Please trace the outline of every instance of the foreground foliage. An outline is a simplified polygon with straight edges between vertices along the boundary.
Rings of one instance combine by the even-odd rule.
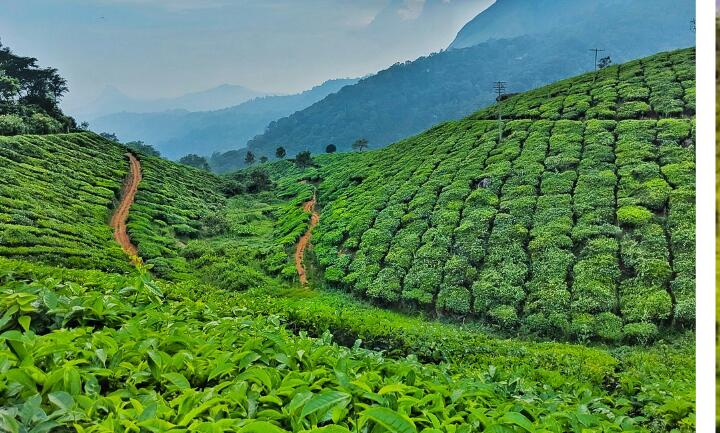
[[[94,272],[70,272],[37,266],[29,273],[26,265],[1,262],[4,268],[15,268],[15,275],[5,272],[0,285],[0,301],[5,308],[0,333],[0,402],[0,427],[7,431],[47,431],[65,426],[84,432],[126,431],[269,432],[299,431],[424,432],[519,431],[555,432],[594,429],[606,431],[646,431],[645,418],[635,415],[637,400],[604,396],[591,387],[570,381],[554,386],[500,375],[493,366],[484,371],[459,370],[449,365],[424,365],[413,356],[394,360],[358,347],[347,349],[331,343],[329,334],[317,339],[293,335],[279,323],[277,317],[253,318],[240,311],[229,315],[219,312],[215,303],[203,303],[179,296],[182,289],[173,289],[173,300],[166,299],[158,286],[143,273],[131,279]],[[682,407],[668,404],[659,410],[656,426],[690,428],[692,420],[676,418]],[[54,274],[64,276],[68,280],[47,277]],[[86,284],[76,284],[72,279],[82,279]],[[25,277],[32,272],[43,277]]]

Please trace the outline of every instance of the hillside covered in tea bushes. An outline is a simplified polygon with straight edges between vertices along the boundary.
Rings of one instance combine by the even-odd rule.
[[[223,177],[139,153],[142,177],[129,214],[128,233],[143,263],[132,264],[115,242],[109,224],[129,173],[128,148],[90,133],[3,137],[0,143],[0,431],[155,432],[301,432],[426,433],[603,431],[692,432],[695,425],[694,306],[694,50],[680,50],[585,75],[502,101],[506,120],[499,126],[493,106],[460,121],[445,123],[379,151],[314,156],[307,165],[290,160],[268,163]],[[298,239],[307,231],[311,216],[304,209],[313,196],[320,216],[303,262],[311,283],[301,288],[292,259]],[[631,116],[618,115],[631,102],[644,109]]]
[[[131,269],[123,252],[115,242],[109,224],[111,211],[119,196],[127,170],[127,149],[116,143],[108,141],[92,133],[0,137],[0,244],[0,256],[13,257],[70,267],[116,271],[127,271]],[[155,273],[164,276],[184,270],[184,260],[178,256],[181,240],[193,236],[202,229],[203,218],[223,204],[222,180],[199,170],[139,153],[143,168],[143,180],[130,213],[129,232],[146,263],[155,265]]]
[[[502,141],[498,141],[497,105],[459,121],[444,123],[424,133],[375,152],[350,156],[301,176],[318,181],[322,218],[313,239],[322,281],[384,305],[423,310],[440,315],[477,319],[498,325],[502,329],[520,329],[529,333],[585,339],[644,341],[657,337],[659,327],[692,327],[695,319],[694,272],[694,145],[694,49],[686,49],[615,66],[506,99],[500,106],[507,121],[502,124]]]

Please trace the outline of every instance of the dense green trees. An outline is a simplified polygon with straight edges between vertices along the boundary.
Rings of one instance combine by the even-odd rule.
[[[38,60],[31,57],[25,57],[14,54],[9,47],[0,44],[0,135],[14,135],[27,133],[38,134],[45,134],[70,131],[76,129],[75,120],[63,114],[59,106],[59,101],[68,90],[66,80],[60,76],[56,68],[43,68],[38,65]]]
[[[178,160],[179,163],[206,171],[210,171],[210,167],[206,158],[202,156],[195,154],[189,154],[184,156]]]
[[[134,151],[140,153],[147,154],[145,155],[160,157],[160,152],[155,149],[152,145],[147,144],[142,141],[133,141],[125,143],[125,146]]]

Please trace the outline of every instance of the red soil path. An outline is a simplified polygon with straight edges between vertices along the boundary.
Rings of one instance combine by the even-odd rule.
[[[303,209],[305,212],[312,213],[310,224],[308,229],[299,240],[297,244],[294,256],[295,260],[295,265],[299,278],[300,284],[304,286],[307,285],[307,278],[303,262],[304,252],[308,244],[314,227],[318,224],[320,216],[315,210],[316,196],[314,192],[313,198],[304,204]]]
[[[136,247],[132,243],[127,233],[127,229],[126,224],[130,209],[134,201],[138,186],[142,178],[140,162],[131,153],[126,154],[130,162],[130,170],[126,179],[120,202],[112,216],[110,224],[114,231],[114,237],[128,256],[137,256],[138,252]]]

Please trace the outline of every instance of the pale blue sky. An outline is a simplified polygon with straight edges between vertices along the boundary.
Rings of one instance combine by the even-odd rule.
[[[397,61],[412,59],[446,47],[462,25],[491,4],[492,0],[134,0],[23,0],[3,2],[0,17],[0,39],[19,54],[37,56],[42,64],[56,66],[69,81],[71,92],[65,99],[70,107],[92,99],[106,86],[111,85],[132,96],[139,97],[173,96],[226,83],[243,85],[262,91],[282,93],[299,91],[330,78],[362,76],[382,69]]]

